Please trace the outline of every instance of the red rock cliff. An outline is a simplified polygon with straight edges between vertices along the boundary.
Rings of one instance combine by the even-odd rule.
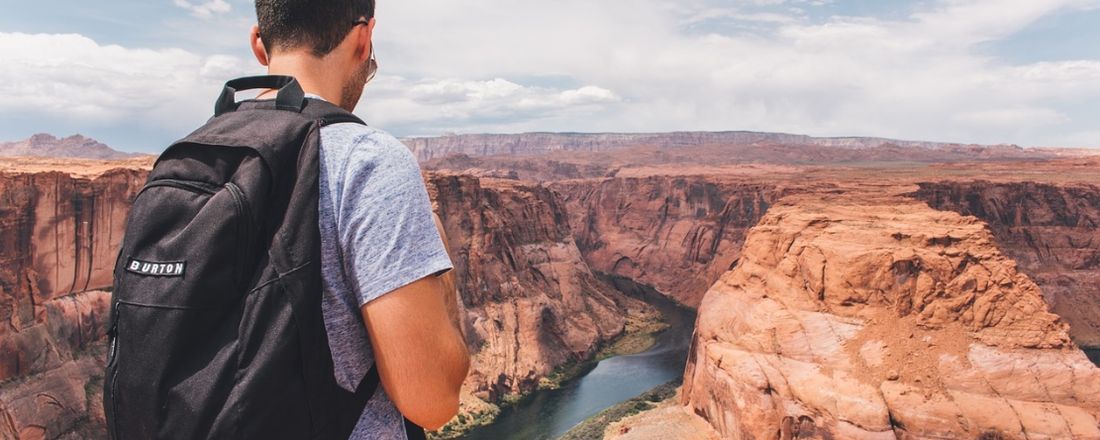
[[[570,218],[578,246],[594,269],[627,277],[653,286],[682,304],[697,308],[705,290],[737,261],[747,230],[756,224],[782,190],[767,184],[730,182],[717,177],[684,177],[655,176],[651,177],[567,181],[551,184],[552,188],[561,194],[569,208]]]
[[[944,182],[940,183],[922,183],[914,196],[925,201],[934,208],[978,217],[988,224],[1000,247],[1019,264],[1021,270],[1029,275],[1041,288],[1053,310],[1070,324],[1070,335],[1082,346],[1100,348],[1100,186],[1080,184],[1055,185],[1031,183]]]
[[[904,188],[893,192],[846,192],[789,196],[779,201],[749,234],[739,265],[716,282],[703,300],[683,388],[683,402],[727,438],[867,438],[1100,438],[1100,372],[1070,340],[1065,323],[1049,311],[1038,286],[997,249],[993,238],[980,220],[934,209],[901,195]]]
[[[427,180],[445,227],[454,259],[467,320],[467,339],[474,355],[471,374],[466,383],[468,390],[481,399],[494,402],[505,396],[534,390],[540,380],[562,365],[583,360],[593,355],[601,343],[622,333],[628,316],[651,312],[642,304],[621,294],[596,278],[587,266],[574,242],[564,207],[557,195],[543,187],[463,176],[435,175]]]
[[[29,174],[0,173],[0,320],[6,323],[0,330],[0,411],[5,421],[0,427],[0,438],[54,437],[70,431],[84,437],[102,436],[102,408],[97,386],[85,386],[98,382],[102,373],[104,328],[110,294],[97,290],[111,286],[113,266],[130,202],[145,181],[145,170],[119,169],[94,177],[76,177],[60,172]]]

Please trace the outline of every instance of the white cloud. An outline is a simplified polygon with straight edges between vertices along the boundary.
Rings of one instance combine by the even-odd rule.
[[[546,120],[601,112],[620,101],[620,97],[610,90],[592,85],[571,89],[561,89],[521,85],[504,79],[476,80],[443,79],[411,80],[395,76],[380,76],[367,88],[360,112],[368,120],[383,127],[394,127],[417,134],[448,132],[517,131],[537,129],[538,124]]]
[[[978,126],[987,126],[998,129],[1010,129],[1015,130],[1025,127],[1039,127],[1063,123],[1069,120],[1067,116],[1055,110],[1047,108],[1014,108],[992,109],[961,113],[954,115],[953,119],[966,124]]]
[[[799,21],[800,17],[774,12],[747,12],[734,8],[727,8],[715,8],[698,11],[687,17],[681,21],[681,25],[690,25],[710,20],[721,19],[737,20],[748,22],[777,23],[793,23]]]
[[[755,129],[826,135],[869,135],[921,139],[1034,145],[1092,138],[1096,113],[1089,104],[1100,98],[1100,60],[1062,60],[1017,64],[991,56],[987,44],[1027,29],[1043,17],[1097,7],[1100,0],[933,0],[909,5],[910,16],[815,17],[799,8],[840,8],[833,2],[818,0],[685,0],[673,3],[656,0],[465,0],[405,0],[379,3],[376,36],[382,64],[380,75],[367,89],[360,113],[373,124],[403,134],[435,134],[447,131],[641,131]],[[239,58],[166,49],[150,50],[104,45],[78,35],[0,34],[0,91],[22,106],[31,101],[46,112],[90,120],[161,119],[201,122],[220,83],[229,77],[260,70]],[[239,34],[241,53],[246,54],[245,23],[225,18],[205,21],[220,41]],[[198,17],[219,13],[222,1],[176,0]],[[724,31],[722,23],[751,24]],[[186,119],[166,109],[189,109]]]
[[[135,49],[112,45],[102,45],[86,37],[75,34],[40,34],[0,33],[0,94],[6,98],[0,101],[0,112],[36,112],[61,120],[77,120],[108,124],[131,121],[135,124],[155,124],[176,130],[191,128],[209,115],[213,101],[226,77],[255,71],[236,58],[222,55],[202,56],[178,49]]]
[[[784,8],[796,4],[811,6],[814,2],[789,2],[771,9],[758,9],[748,1],[688,0],[674,4],[655,0],[564,1],[551,3],[532,0],[470,0],[458,3],[435,0],[410,0],[379,5],[378,44],[392,54],[386,64],[405,77],[446,77],[459,81],[560,74],[613,91],[622,99],[597,116],[547,120],[510,126],[531,129],[643,131],[699,129],[759,129],[829,135],[872,135],[967,142],[1043,144],[1081,121],[1081,115],[1060,107],[1100,98],[1095,60],[1074,60],[1017,65],[990,56],[983,44],[1014,34],[1048,15],[1092,7],[1095,0],[940,0],[912,6],[917,12],[901,18],[836,16],[818,22]],[[687,32],[682,26],[715,18],[772,23],[772,32]],[[1031,120],[1023,127],[1006,130],[996,121]]]
[[[204,18],[212,16],[216,14],[224,14],[230,12],[232,9],[231,5],[224,0],[210,0],[203,2],[194,2],[187,0],[174,0],[175,5],[189,11],[195,16]]]

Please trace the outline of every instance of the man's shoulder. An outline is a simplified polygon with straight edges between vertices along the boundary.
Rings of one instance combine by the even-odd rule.
[[[338,161],[367,162],[379,165],[409,166],[418,167],[415,157],[409,149],[398,139],[392,135],[380,129],[357,123],[338,123],[322,127],[321,132],[321,145],[322,153]]]
[[[363,124],[347,122],[333,124],[321,127],[322,143],[332,147],[359,148],[380,148],[387,149],[397,146],[407,149],[401,141],[386,131]]]

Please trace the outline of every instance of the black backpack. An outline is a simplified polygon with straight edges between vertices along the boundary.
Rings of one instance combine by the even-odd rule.
[[[374,368],[353,394],[336,383],[321,308],[320,236],[318,222],[319,128],[336,122],[362,122],[357,117],[323,100],[307,99],[295,78],[265,75],[228,81],[207,124],[169,147],[158,159],[146,184],[133,201],[116,267],[109,328],[109,350],[104,387],[104,405],[110,436],[116,440],[185,439],[347,439],[379,380]],[[236,91],[260,88],[280,89],[275,100],[234,102]]]

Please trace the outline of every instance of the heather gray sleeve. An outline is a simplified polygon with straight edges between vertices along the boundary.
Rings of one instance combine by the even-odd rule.
[[[414,155],[395,138],[381,131],[368,129],[351,140],[346,162],[341,165],[344,171],[337,217],[337,231],[349,284],[361,306],[387,293],[427,276],[445,271],[453,267],[434,222],[429,197]]]

